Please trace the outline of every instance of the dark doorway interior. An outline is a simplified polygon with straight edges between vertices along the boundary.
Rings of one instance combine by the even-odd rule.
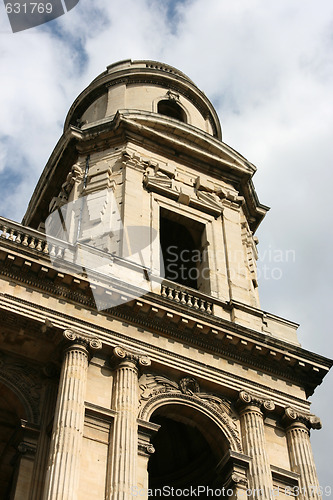
[[[219,460],[215,455],[205,437],[196,425],[192,425],[163,415],[155,415],[151,420],[161,426],[152,442],[156,452],[151,456],[148,467],[149,479],[149,488],[156,494],[151,498],[164,498],[163,487],[178,489],[177,497],[183,498],[179,493],[184,492],[184,498],[187,496],[187,492],[194,488],[198,492],[197,487],[204,487],[213,489],[220,488],[219,479],[215,471]],[[201,499],[212,498],[211,494],[207,495],[207,490],[198,495]]]

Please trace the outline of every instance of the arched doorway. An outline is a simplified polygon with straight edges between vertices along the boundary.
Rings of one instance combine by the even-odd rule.
[[[155,451],[148,462],[149,488],[153,494],[152,498],[161,498],[168,496],[168,492],[174,487],[174,496],[180,498],[188,496],[198,496],[202,499],[213,497],[212,490],[223,488],[223,479],[220,475],[218,465],[228,449],[228,443],[214,422],[202,413],[189,407],[175,404],[169,404],[160,407],[152,414],[150,421],[161,426],[159,430],[152,440]]]
[[[13,485],[15,473],[15,464],[18,453],[17,446],[22,438],[20,434],[20,425],[21,419],[26,419],[26,413],[23,405],[17,396],[7,386],[0,382],[0,500],[9,500],[11,497],[11,492]]]

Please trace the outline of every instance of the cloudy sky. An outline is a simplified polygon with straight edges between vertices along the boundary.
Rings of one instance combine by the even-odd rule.
[[[333,341],[330,315],[332,308],[332,204],[331,200],[333,143],[333,2],[328,0],[167,0],[80,0],[79,4],[67,14],[42,26],[13,34],[1,2],[0,11],[0,215],[20,221],[39,175],[60,135],[67,110],[79,92],[109,64],[122,59],[150,59],[163,61],[182,70],[202,89],[214,104],[221,119],[224,141],[240,152],[258,167],[254,181],[260,201],[272,207],[259,231],[261,305],[263,309],[300,323],[299,334],[303,347],[333,358]],[[332,372],[312,398],[312,411],[322,418],[324,430],[312,432],[312,440],[321,486],[333,485],[332,461],[333,431],[331,422],[333,378]]]

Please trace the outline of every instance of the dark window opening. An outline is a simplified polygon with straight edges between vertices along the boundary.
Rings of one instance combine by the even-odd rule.
[[[167,100],[162,100],[158,102],[158,107],[157,105],[158,113],[176,119],[185,123],[186,123],[186,115],[184,111],[178,103],[172,100],[169,100],[165,99]]]
[[[202,282],[202,278],[201,274],[205,274],[202,267],[202,240],[204,232],[204,226],[197,222],[182,216],[176,213],[161,209],[160,220],[160,241],[162,252],[164,268],[164,277],[169,280],[191,288],[199,289]],[[161,271],[163,274],[163,266],[161,266]]]

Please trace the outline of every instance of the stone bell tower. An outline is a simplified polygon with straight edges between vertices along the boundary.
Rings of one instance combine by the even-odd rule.
[[[269,208],[259,202],[252,180],[256,167],[223,142],[219,119],[210,101],[184,73],[159,62],[125,60],[110,66],[79,95],[67,115],[63,133],[38,182],[22,224],[0,218],[0,301],[1,321],[0,406],[0,469],[2,498],[21,500],[102,500],[176,496],[224,497],[271,500],[275,497],[321,498],[310,442],[310,430],[322,427],[319,419],[311,414],[308,399],[333,364],[329,359],[302,349],[296,336],[297,324],[260,309],[256,265],[257,253],[255,231]]]

